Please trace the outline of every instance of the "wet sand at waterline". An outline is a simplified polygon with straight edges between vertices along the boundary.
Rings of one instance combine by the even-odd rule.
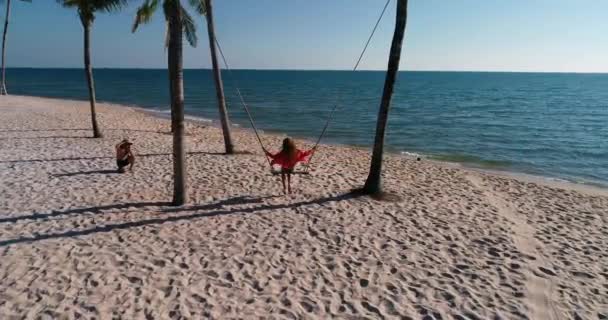
[[[295,176],[295,195],[283,196],[277,176],[272,176],[251,132],[244,130],[233,131],[236,146],[255,154],[224,156],[220,129],[190,122],[187,126],[189,204],[182,207],[169,207],[172,189],[171,138],[168,121],[125,107],[99,103],[98,116],[105,138],[92,140],[88,102],[13,96],[0,98],[0,318],[111,318],[117,316],[132,319],[268,317],[272,318],[521,319],[604,319],[608,314],[608,193],[565,184],[537,182],[394,155],[385,157],[385,188],[403,198],[401,202],[378,202],[366,197],[352,197],[347,192],[363,184],[369,164],[369,151],[341,146],[321,146],[311,176]],[[134,144],[136,163],[133,173],[115,174],[114,144],[127,136]],[[263,135],[267,146],[279,147],[281,136]]]

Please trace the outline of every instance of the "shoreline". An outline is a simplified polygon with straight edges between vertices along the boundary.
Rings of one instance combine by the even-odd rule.
[[[608,182],[597,181],[593,181],[578,177],[579,181],[575,181],[574,178],[568,178],[557,176],[550,176],[503,168],[487,168],[478,162],[470,162],[450,161],[435,159],[435,157],[440,157],[443,155],[431,155],[422,153],[386,148],[384,153],[394,156],[400,156],[410,160],[415,160],[418,155],[422,160],[449,167],[456,167],[473,171],[517,179],[529,182],[539,183],[549,186],[554,186],[566,189],[570,189],[599,195],[608,194]],[[129,105],[99,100],[97,103],[116,108],[128,108],[149,116],[171,121],[170,120],[170,110],[152,109],[157,107],[145,107],[132,104]],[[206,118],[185,114],[185,122],[195,124],[201,126],[211,126],[220,130],[220,125],[219,120]],[[371,147],[338,143],[329,143],[321,141],[320,146],[328,146],[342,148],[348,148],[361,151],[371,152]],[[11,95],[15,97],[37,98],[78,102],[89,102],[85,99],[58,98],[52,97]],[[269,136],[280,137],[284,137],[288,135],[279,131],[258,129],[259,132]],[[238,123],[232,122],[232,130],[241,130],[247,133],[253,134],[253,130],[248,126],[244,126]],[[314,138],[297,136],[294,136],[295,140],[304,141],[308,144],[314,145]],[[259,152],[257,143],[255,153]]]
[[[453,161],[440,159],[440,158],[449,157],[453,154],[427,154],[423,152],[418,152],[406,150],[398,150],[387,146],[385,149],[385,154],[398,155],[414,159],[418,156],[424,160],[447,165],[457,165],[463,168],[494,174],[509,176],[516,178],[520,177],[529,181],[560,185],[568,184],[572,184],[574,188],[583,190],[588,189],[592,192],[604,191],[608,192],[608,181],[601,181],[593,180],[581,177],[566,177],[558,175],[545,175],[538,173],[522,170],[512,169],[507,166],[501,166],[494,168],[488,167],[485,162],[492,162],[495,160],[465,161]],[[134,104],[123,104],[100,100],[96,102],[99,103],[114,106],[118,108],[131,108],[139,111],[147,115],[164,119],[170,119],[170,110],[152,106],[148,107],[141,106]],[[219,120],[214,118],[206,118],[185,113],[185,122],[202,124],[220,128]],[[349,148],[360,150],[371,151],[371,146],[366,146],[341,143],[331,143],[321,141],[321,145]],[[248,123],[243,124],[232,121],[231,125],[234,130],[245,130],[245,132],[253,132]],[[83,99],[60,98],[40,96],[20,96],[27,97],[72,101],[86,102],[89,100]],[[284,133],[279,131],[258,129],[259,132],[277,137],[280,136],[288,136]],[[301,141],[305,141],[310,144],[314,144],[314,137],[299,136],[292,137]]]
[[[587,181],[580,182],[561,177],[546,176],[514,170],[494,168],[486,168],[476,162],[467,162],[449,161],[434,159],[434,156],[422,153],[399,150],[385,150],[385,154],[401,157],[411,160],[415,160],[419,156],[422,161],[426,161],[440,165],[476,171],[482,173],[512,178],[528,182],[540,183],[549,186],[559,187],[565,189],[573,189],[578,191],[601,195],[608,195],[608,183]],[[162,111],[151,110],[144,107],[122,105],[120,104],[108,103],[118,108],[132,108],[149,116],[158,117],[165,120],[170,119],[170,114]],[[220,130],[221,126],[218,120],[190,116],[191,118],[184,121],[202,126],[209,125]],[[321,141],[320,146],[328,146],[342,148],[348,148],[371,153],[371,147],[337,143],[330,143]],[[261,133],[276,137],[284,137],[288,135],[278,131],[257,129]],[[253,129],[233,123],[232,130],[239,130],[250,134],[254,134]],[[314,145],[315,141],[309,137],[303,137],[295,136],[295,140],[304,141],[309,145]]]

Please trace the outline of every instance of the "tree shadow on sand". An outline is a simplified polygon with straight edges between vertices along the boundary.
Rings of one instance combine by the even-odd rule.
[[[30,140],[45,139],[43,140],[50,139],[96,139],[92,136],[62,136],[56,135],[58,136],[48,136],[28,137],[0,137],[0,140]]]
[[[63,131],[88,131],[92,129],[64,128],[54,128],[52,129],[0,129],[0,132],[18,132],[22,133],[29,132],[42,132]]]
[[[81,175],[102,174],[120,174],[117,169],[112,169],[114,170],[102,170],[82,171],[74,172],[58,174],[55,174],[52,176],[57,177],[61,177],[74,176]]]
[[[131,208],[160,207],[158,206],[169,206],[170,202],[139,202],[135,203],[124,203],[91,207],[69,209],[64,211],[52,211],[49,213],[36,213],[29,215],[22,215],[4,218],[0,218],[0,223],[12,223],[24,220],[43,220],[55,217],[74,214],[91,213],[96,214],[101,213],[106,210],[124,209]]]
[[[91,131],[91,128],[52,128],[48,129],[0,129],[0,133],[7,132],[7,133],[12,132],[22,133],[31,132],[45,132],[68,131]],[[167,134],[171,134],[171,131],[149,130],[138,129],[118,128],[103,128],[102,131],[122,131],[141,132],[152,133]]]
[[[0,163],[25,163],[46,162],[67,161],[93,160],[106,159],[115,159],[114,157],[108,156],[104,156],[102,157],[69,157],[61,158],[39,159],[34,159],[12,160],[6,160],[0,161]]]
[[[123,203],[91,207],[69,209],[64,211],[53,211],[50,213],[41,214],[37,213],[30,215],[24,215],[6,218],[0,218],[0,223],[13,222],[17,222],[23,220],[44,220],[60,216],[76,214],[89,213],[97,214],[102,213],[107,210],[114,210],[135,208],[156,207],[168,207],[162,211],[165,212],[178,212],[188,210],[204,210],[217,209],[225,205],[233,205],[253,203],[261,203],[266,197],[259,197],[255,198],[244,196],[240,196],[222,200],[215,203],[195,206],[171,207],[171,202],[141,202]]]
[[[92,160],[107,159],[115,159],[115,157],[109,156],[102,156],[98,157],[68,157],[60,158],[38,159],[9,160],[4,160],[0,161],[0,163],[22,163],[45,162],[70,161]],[[230,156],[223,152],[191,151],[193,152],[187,152],[187,155],[204,155],[223,156],[221,155]],[[135,154],[136,158],[140,157],[144,158],[147,157],[172,156],[172,153],[151,153],[147,154]],[[244,151],[236,154],[253,155],[254,153]]]
[[[155,218],[99,226],[87,229],[69,231],[58,233],[40,234],[4,240],[0,241],[0,247],[23,243],[29,243],[51,239],[70,238],[133,228],[203,218],[234,214],[250,214],[280,209],[291,209],[309,205],[348,200],[358,197],[359,195],[351,193],[346,193],[327,197],[293,203],[275,204],[268,204],[247,208],[232,208],[207,212],[201,212],[184,215]],[[142,202],[144,203],[131,203],[75,209],[42,215],[22,216],[0,220],[0,222],[13,222],[25,219],[42,219],[64,215],[88,212],[101,213],[105,210],[116,209],[125,209],[131,207],[140,208],[154,206],[167,206],[169,203]],[[166,207],[163,211],[165,213],[172,213],[202,210],[209,210],[220,209],[224,206],[257,203],[261,203],[265,197],[242,197],[228,198],[215,203],[197,206],[189,206],[173,208]]]
[[[48,135],[50,136],[19,137],[0,137],[0,140],[31,140],[54,139],[92,139],[96,137],[86,135],[84,136],[55,135]],[[54,132],[73,131],[81,131],[88,132],[92,129],[35,129],[13,130],[8,130],[0,130],[0,133],[16,133],[39,132],[47,132],[50,134]],[[172,132],[168,131],[146,130],[140,129],[104,129],[101,131],[116,131],[133,132],[154,133],[159,134],[170,135]]]
[[[103,131],[118,131],[135,132],[154,133],[160,134],[171,135],[172,133],[169,129],[168,131],[154,130],[134,129],[116,128],[111,128],[107,129],[103,129]]]

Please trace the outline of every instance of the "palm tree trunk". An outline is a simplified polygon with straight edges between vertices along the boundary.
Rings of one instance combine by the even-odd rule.
[[[85,73],[87,81],[90,104],[91,112],[91,117],[93,133],[94,138],[101,138],[102,136],[101,132],[98,125],[96,115],[96,103],[94,81],[92,68],[90,58],[90,32],[92,21],[89,20],[82,16],[81,15],[81,20],[84,30],[84,65]]]
[[[0,91],[0,95],[7,95],[5,72],[5,61],[6,55],[5,50],[8,27],[10,11],[10,4],[11,0],[7,0],[6,5],[6,11],[4,27],[2,42],[2,75]]]
[[[372,157],[369,174],[363,189],[364,193],[378,195],[382,193],[382,183],[381,179],[383,152],[386,126],[388,121],[388,117],[394,85],[399,67],[402,46],[405,30],[407,18],[407,0],[398,0],[396,15],[396,23],[390,51],[389,59],[383,94],[379,111]]]
[[[223,134],[226,154],[234,154],[234,147],[232,142],[229,118],[227,111],[223,87],[223,83],[221,77],[221,73],[217,58],[214,28],[211,0],[206,0],[206,18],[208,30],[208,34],[210,49],[210,53],[212,61],[215,84],[221,123]]]
[[[177,206],[182,205],[187,201],[186,172],[185,142],[184,137],[184,104],[183,81],[183,47],[182,43],[183,39],[181,7],[179,1],[172,1],[168,6],[169,37],[168,52],[168,64],[171,99],[173,138],[173,158],[174,180],[173,205]]]

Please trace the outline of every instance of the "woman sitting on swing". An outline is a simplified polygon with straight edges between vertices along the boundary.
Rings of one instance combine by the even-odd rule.
[[[275,154],[273,154],[264,149],[265,154],[272,159],[271,165],[277,164],[281,166],[281,177],[283,189],[283,192],[291,194],[291,186],[290,184],[291,178],[294,168],[298,162],[306,162],[308,157],[313,154],[317,147],[307,151],[302,151],[297,148],[293,140],[289,138],[284,138],[282,145],[282,150]],[[287,177],[287,190],[285,181]]]

